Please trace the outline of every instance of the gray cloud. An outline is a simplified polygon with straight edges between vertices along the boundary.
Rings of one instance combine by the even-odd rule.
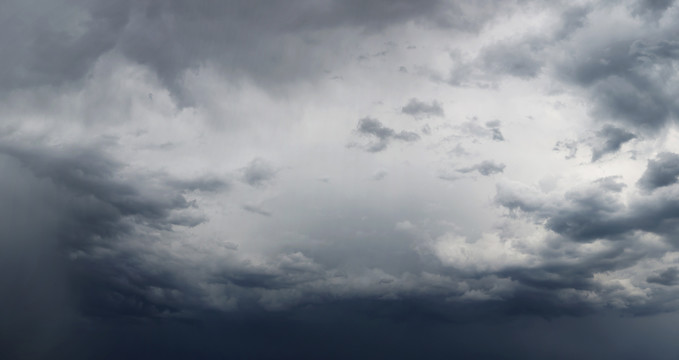
[[[440,104],[436,101],[432,101],[431,103],[427,103],[419,100],[413,97],[401,110],[403,114],[404,113],[415,117],[426,116],[444,116],[444,111]]]
[[[370,152],[378,152],[386,149],[391,140],[399,140],[407,142],[413,142],[419,140],[420,136],[416,133],[408,131],[401,131],[397,133],[396,131],[383,125],[379,120],[367,117],[366,118],[360,119],[357,126],[357,132],[362,135],[374,138],[376,140],[366,146],[366,150]]]
[[[637,185],[643,189],[651,191],[657,188],[668,186],[677,183],[679,175],[679,155],[672,153],[661,153],[653,160],[648,160],[646,171],[644,173],[637,183]]]
[[[0,5],[0,44],[7,54],[0,59],[0,104],[3,120],[0,152],[0,359],[65,358],[320,358],[668,358],[677,353],[673,315],[651,316],[677,309],[679,210],[679,158],[657,137],[678,120],[675,1],[632,0],[620,5],[607,1],[583,6],[527,1],[294,0],[284,4],[253,1],[27,1],[10,0]],[[545,144],[591,133],[592,163],[555,160]],[[639,158],[658,152],[633,188],[633,162],[610,156],[632,140]],[[377,156],[355,156],[338,147],[352,129],[366,152],[380,152],[397,143],[422,142]],[[467,166],[438,175],[450,181],[479,174],[484,180],[449,184],[427,177],[448,162],[450,155],[465,156]],[[389,115],[433,118],[417,132],[398,129]],[[421,75],[455,62],[447,88]],[[446,122],[441,102],[416,100],[413,96],[457,99],[451,111],[463,120]],[[206,99],[191,92],[201,71],[215,71],[205,85],[214,98]],[[231,112],[243,122],[226,129],[211,123],[211,115]],[[272,153],[292,166],[283,177],[277,163],[242,157]],[[593,173],[622,172],[623,177],[606,177],[580,185],[568,182]],[[580,143],[564,140],[554,146],[572,159]],[[382,114],[379,120],[366,116],[352,128],[358,112]],[[549,122],[525,121],[526,114],[543,114]],[[371,339],[371,345],[356,350],[355,339]],[[497,121],[464,120],[469,113]],[[581,96],[593,121],[584,121]],[[510,182],[512,176],[542,188]],[[225,169],[237,169],[232,177],[218,175]],[[502,152],[502,162],[483,161]],[[487,202],[497,181],[495,204]],[[328,124],[311,123],[326,113]],[[534,15],[541,21],[521,23]],[[490,99],[504,106],[485,106]]]
[[[171,236],[178,227],[194,227],[206,221],[194,202],[186,199],[182,193],[195,189],[195,183],[176,182],[171,179],[157,179],[158,174],[125,173],[122,165],[96,146],[53,148],[20,145],[7,141],[0,148],[0,153],[14,160],[24,168],[26,180],[37,182],[37,191],[47,194],[45,199],[26,196],[41,204],[48,213],[54,214],[55,224],[48,237],[53,239],[54,251],[45,263],[46,271],[67,274],[77,310],[80,314],[97,317],[140,316],[158,316],[178,311],[171,301],[155,299],[149,292],[150,288],[171,292],[190,287],[173,274],[165,272],[158,259],[160,255],[148,250],[159,240],[156,236]],[[26,220],[40,222],[40,218]],[[196,179],[196,183],[205,183],[200,179]]]
[[[460,127],[463,133],[476,137],[484,138],[485,137],[489,137],[495,141],[505,141],[504,137],[500,129],[501,122],[498,120],[494,120],[486,122],[484,127],[478,123],[478,119],[474,116],[472,119],[462,123]]]
[[[572,33],[585,26],[588,16],[592,9],[590,6],[574,6],[565,10],[561,15],[561,22],[562,20],[561,28],[556,31],[555,36],[555,40],[563,40],[569,37]]]
[[[483,6],[465,2],[451,4],[437,0],[426,0],[417,2],[373,0],[367,1],[328,1],[321,4],[302,0],[296,0],[288,4],[262,4],[239,1],[207,1],[199,5],[189,1],[180,0],[169,2],[150,1],[146,2],[122,1],[118,2],[94,1],[82,3],[36,1],[29,3],[11,0],[5,4],[4,12],[24,21],[7,21],[0,42],[10,55],[3,57],[0,75],[5,90],[47,85],[58,86],[81,80],[101,57],[112,53],[121,54],[131,61],[151,68],[181,104],[192,104],[196,100],[182,84],[186,70],[195,70],[206,64],[214,65],[233,78],[247,77],[269,88],[276,88],[302,80],[323,75],[323,64],[334,58],[309,42],[299,41],[298,36],[314,39],[321,30],[341,30],[349,26],[374,33],[394,25],[415,21],[466,31],[475,31],[496,14]],[[64,19],[58,22],[41,21],[46,17]],[[79,24],[77,28],[68,24]]]
[[[385,170],[378,170],[372,175],[372,179],[376,181],[378,181],[383,180],[386,176],[387,178],[388,172]]]
[[[636,135],[626,131],[624,129],[609,125],[607,125],[596,133],[598,144],[595,145],[592,150],[592,162],[599,160],[603,156],[610,153],[614,153],[618,151],[624,143],[636,138]]]
[[[504,74],[513,76],[524,79],[529,79],[537,76],[541,72],[542,64],[534,55],[535,45],[527,42],[523,44],[499,43],[485,48],[480,56],[480,61],[484,70],[489,73]]]
[[[67,2],[36,2],[9,1],[4,3],[3,11],[10,20],[3,22],[3,30],[0,39],[3,48],[8,49],[7,54],[0,62],[0,77],[2,85],[1,90],[22,89],[35,86],[58,86],[79,80],[88,73],[98,58],[115,47],[121,33],[128,23],[129,19],[128,1],[107,5],[102,2],[83,3],[83,8],[75,9]],[[61,21],[42,21],[47,17],[63,19]],[[80,28],[68,27],[74,23],[79,23]]]
[[[492,139],[496,141],[503,141],[505,140],[503,135],[500,129],[501,122],[498,120],[494,120],[486,122],[486,127],[490,129],[492,135]]]
[[[545,70],[555,79],[583,90],[583,96],[591,103],[591,114],[595,119],[605,122],[614,121],[644,132],[655,132],[678,118],[679,108],[673,100],[677,96],[676,75],[673,69],[676,62],[677,45],[673,35],[676,31],[675,24],[669,22],[662,24],[657,22],[660,17],[674,8],[674,1],[650,1],[640,0],[627,5],[625,9],[633,15],[653,20],[643,24],[634,32],[611,33],[598,31],[590,16],[597,11],[610,11],[615,3],[602,3],[598,5],[553,8],[560,16],[560,21],[548,31],[541,34],[530,33],[519,38],[511,37],[486,46],[474,56],[463,56],[458,52],[452,52],[451,57],[455,63],[447,79],[448,83],[454,86],[486,88],[497,88],[503,76],[512,76],[527,80],[537,77]],[[591,42],[596,37],[596,44]]]
[[[676,89],[670,85],[672,81],[657,81],[664,76],[674,77],[669,69],[673,67],[674,58],[670,55],[674,50],[673,39],[666,33],[648,30],[649,34],[640,41],[639,37],[610,40],[604,46],[588,47],[576,55],[560,63],[557,68],[562,78],[585,89],[593,101],[593,112],[596,117],[615,121],[646,131],[655,131],[661,128],[676,116],[678,108],[672,100],[675,96]]]
[[[571,159],[575,157],[577,153],[578,147],[578,142],[571,140],[561,140],[556,143],[553,148],[554,151],[561,151],[566,152],[565,159]]]
[[[6,143],[0,147],[0,152],[15,158],[27,167],[38,176],[48,178],[57,185],[74,194],[91,196],[93,203],[101,203],[102,215],[113,217],[102,221],[101,225],[111,224],[112,220],[121,217],[132,216],[153,226],[162,228],[174,224],[170,219],[170,215],[173,210],[187,209],[192,205],[182,196],[172,192],[166,195],[155,189],[148,189],[145,194],[139,189],[126,182],[115,179],[115,175],[121,169],[121,164],[103,154],[96,149],[78,148],[72,148],[54,152],[48,149],[32,148]],[[89,226],[98,226],[94,220]],[[178,189],[189,190],[192,186]],[[86,200],[83,205],[87,204],[90,200]]]
[[[591,241],[598,238],[616,236],[634,229],[633,223],[625,223],[625,216],[621,216],[623,205],[617,195],[621,190],[622,184],[618,183],[615,178],[605,178],[578,189],[572,190],[566,193],[561,201],[557,203],[548,202],[540,194],[522,189],[507,187],[499,187],[495,200],[501,205],[510,209],[517,209],[535,216],[541,222],[545,222],[545,227],[555,232],[579,241]],[[642,223],[646,222],[640,219]]]
[[[468,173],[476,171],[480,174],[484,176],[488,176],[499,173],[503,173],[505,166],[506,168],[505,164],[499,163],[489,160],[487,160],[469,167],[459,169],[456,171],[463,173]]]
[[[546,228],[575,241],[589,242],[599,239],[619,239],[633,235],[638,231],[653,233],[669,239],[677,233],[676,221],[679,204],[673,197],[673,189],[667,189],[666,193],[659,192],[641,197],[625,205],[620,195],[624,185],[613,177],[604,178],[566,193],[563,199],[548,201],[542,194],[524,189],[508,187],[499,187],[495,201],[509,209],[519,210],[534,217],[538,222],[543,223]]]
[[[636,15],[647,16],[657,19],[667,10],[672,7],[675,1],[673,0],[637,0],[632,6],[632,13]]]
[[[265,160],[260,158],[255,158],[245,168],[241,169],[242,173],[241,180],[253,187],[262,187],[271,183],[275,178],[278,171],[274,168],[272,164]]]
[[[188,191],[215,192],[223,191],[228,189],[230,185],[229,181],[215,177],[202,177],[204,178],[186,179],[174,179],[168,180],[168,184],[172,185],[174,187]]]
[[[272,216],[273,215],[269,212],[260,208],[260,207],[252,205],[247,205],[247,204],[242,206],[242,209],[249,212],[260,215],[268,217]]]
[[[656,275],[648,277],[647,280],[650,283],[654,283],[667,286],[670,286],[679,284],[679,270],[675,267],[671,267]]]

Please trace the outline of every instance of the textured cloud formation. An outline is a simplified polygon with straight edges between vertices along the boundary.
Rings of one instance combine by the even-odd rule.
[[[670,186],[678,181],[679,173],[679,155],[672,153],[662,153],[658,155],[656,159],[648,160],[647,168],[637,183],[642,189],[651,190],[662,187]]]
[[[459,169],[458,168],[458,172],[465,173],[469,173],[475,171],[484,176],[488,176],[493,174],[502,173],[506,165],[487,160],[473,166]]]
[[[661,285],[670,286],[679,284],[679,270],[675,267],[671,267],[657,275],[651,276],[646,279],[650,283],[656,283]]]
[[[424,116],[444,116],[444,111],[440,104],[436,101],[429,103],[423,102],[415,98],[413,98],[400,110],[404,113],[415,117]]]
[[[596,161],[606,154],[618,152],[623,144],[635,138],[635,135],[624,130],[613,126],[606,126],[596,133],[598,140],[600,143],[594,146],[592,153],[592,162]]]
[[[419,140],[420,136],[416,133],[404,130],[397,133],[396,131],[383,125],[379,120],[367,117],[359,120],[356,131],[362,135],[375,138],[375,140],[366,146],[366,150],[370,152],[378,152],[384,150],[392,139],[407,142],[411,142]]]
[[[677,358],[676,313],[679,309],[679,150],[678,3],[665,0],[546,2],[527,0],[506,1],[296,0],[284,3],[253,1],[6,1],[0,10],[0,140],[0,359],[164,358],[491,358],[562,359]]]
[[[256,158],[249,163],[246,167],[242,169],[242,181],[254,187],[261,187],[265,185],[271,181],[275,178],[277,172],[270,163],[265,160],[260,158]]]

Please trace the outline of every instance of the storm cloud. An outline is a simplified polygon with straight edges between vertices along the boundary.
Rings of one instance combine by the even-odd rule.
[[[661,153],[654,159],[648,160],[647,168],[637,183],[640,187],[647,190],[651,190],[662,187],[670,186],[678,181],[679,173],[679,155],[672,153]]]
[[[677,2],[648,0],[563,2],[517,1],[294,0],[285,4],[256,1],[8,1],[0,5],[0,135],[0,355],[3,359],[236,358],[547,358],[564,359],[677,358],[676,313],[679,309],[679,140]]]

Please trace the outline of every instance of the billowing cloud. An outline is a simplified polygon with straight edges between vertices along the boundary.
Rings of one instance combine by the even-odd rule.
[[[375,140],[366,146],[366,150],[370,152],[379,152],[386,149],[391,140],[397,140],[407,142],[411,142],[419,140],[420,136],[416,133],[404,130],[397,133],[394,129],[385,126],[377,119],[367,117],[359,120],[356,131],[360,134],[364,136],[372,137]]]
[[[431,103],[427,103],[419,100],[413,97],[401,110],[403,114],[404,113],[415,117],[430,116],[443,116],[444,114],[443,108],[441,106],[437,101],[432,101]]]
[[[679,146],[677,2],[648,0],[559,2],[519,1],[294,0],[284,4],[253,1],[8,1],[0,5],[0,44],[6,53],[0,60],[0,314],[0,357],[9,359],[162,358],[556,358],[671,358],[679,352],[673,331],[679,306]],[[356,338],[371,344],[356,348]]]
[[[647,280],[650,283],[656,283],[661,285],[670,286],[679,284],[679,270],[675,267],[671,267],[666,270],[656,275],[648,277]]]
[[[620,128],[608,125],[603,128],[596,133],[598,143],[592,148],[592,162],[599,160],[603,156],[609,153],[616,153],[622,146],[622,145],[636,137],[635,135]]]
[[[648,160],[647,168],[637,183],[642,189],[651,190],[662,187],[670,186],[678,181],[679,173],[679,155],[672,153],[661,153],[653,160]]]

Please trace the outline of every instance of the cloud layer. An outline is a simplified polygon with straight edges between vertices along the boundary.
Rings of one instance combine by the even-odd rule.
[[[0,214],[0,357],[14,359],[120,357],[213,358],[349,357],[512,358],[677,358],[672,319],[679,308],[679,160],[677,42],[679,6],[673,1],[579,2],[501,1],[318,1],[296,0],[285,4],[254,1],[10,1],[0,5],[0,44],[7,51],[0,61]],[[653,349],[640,346],[641,339],[652,339]],[[589,340],[615,338],[614,345]]]

